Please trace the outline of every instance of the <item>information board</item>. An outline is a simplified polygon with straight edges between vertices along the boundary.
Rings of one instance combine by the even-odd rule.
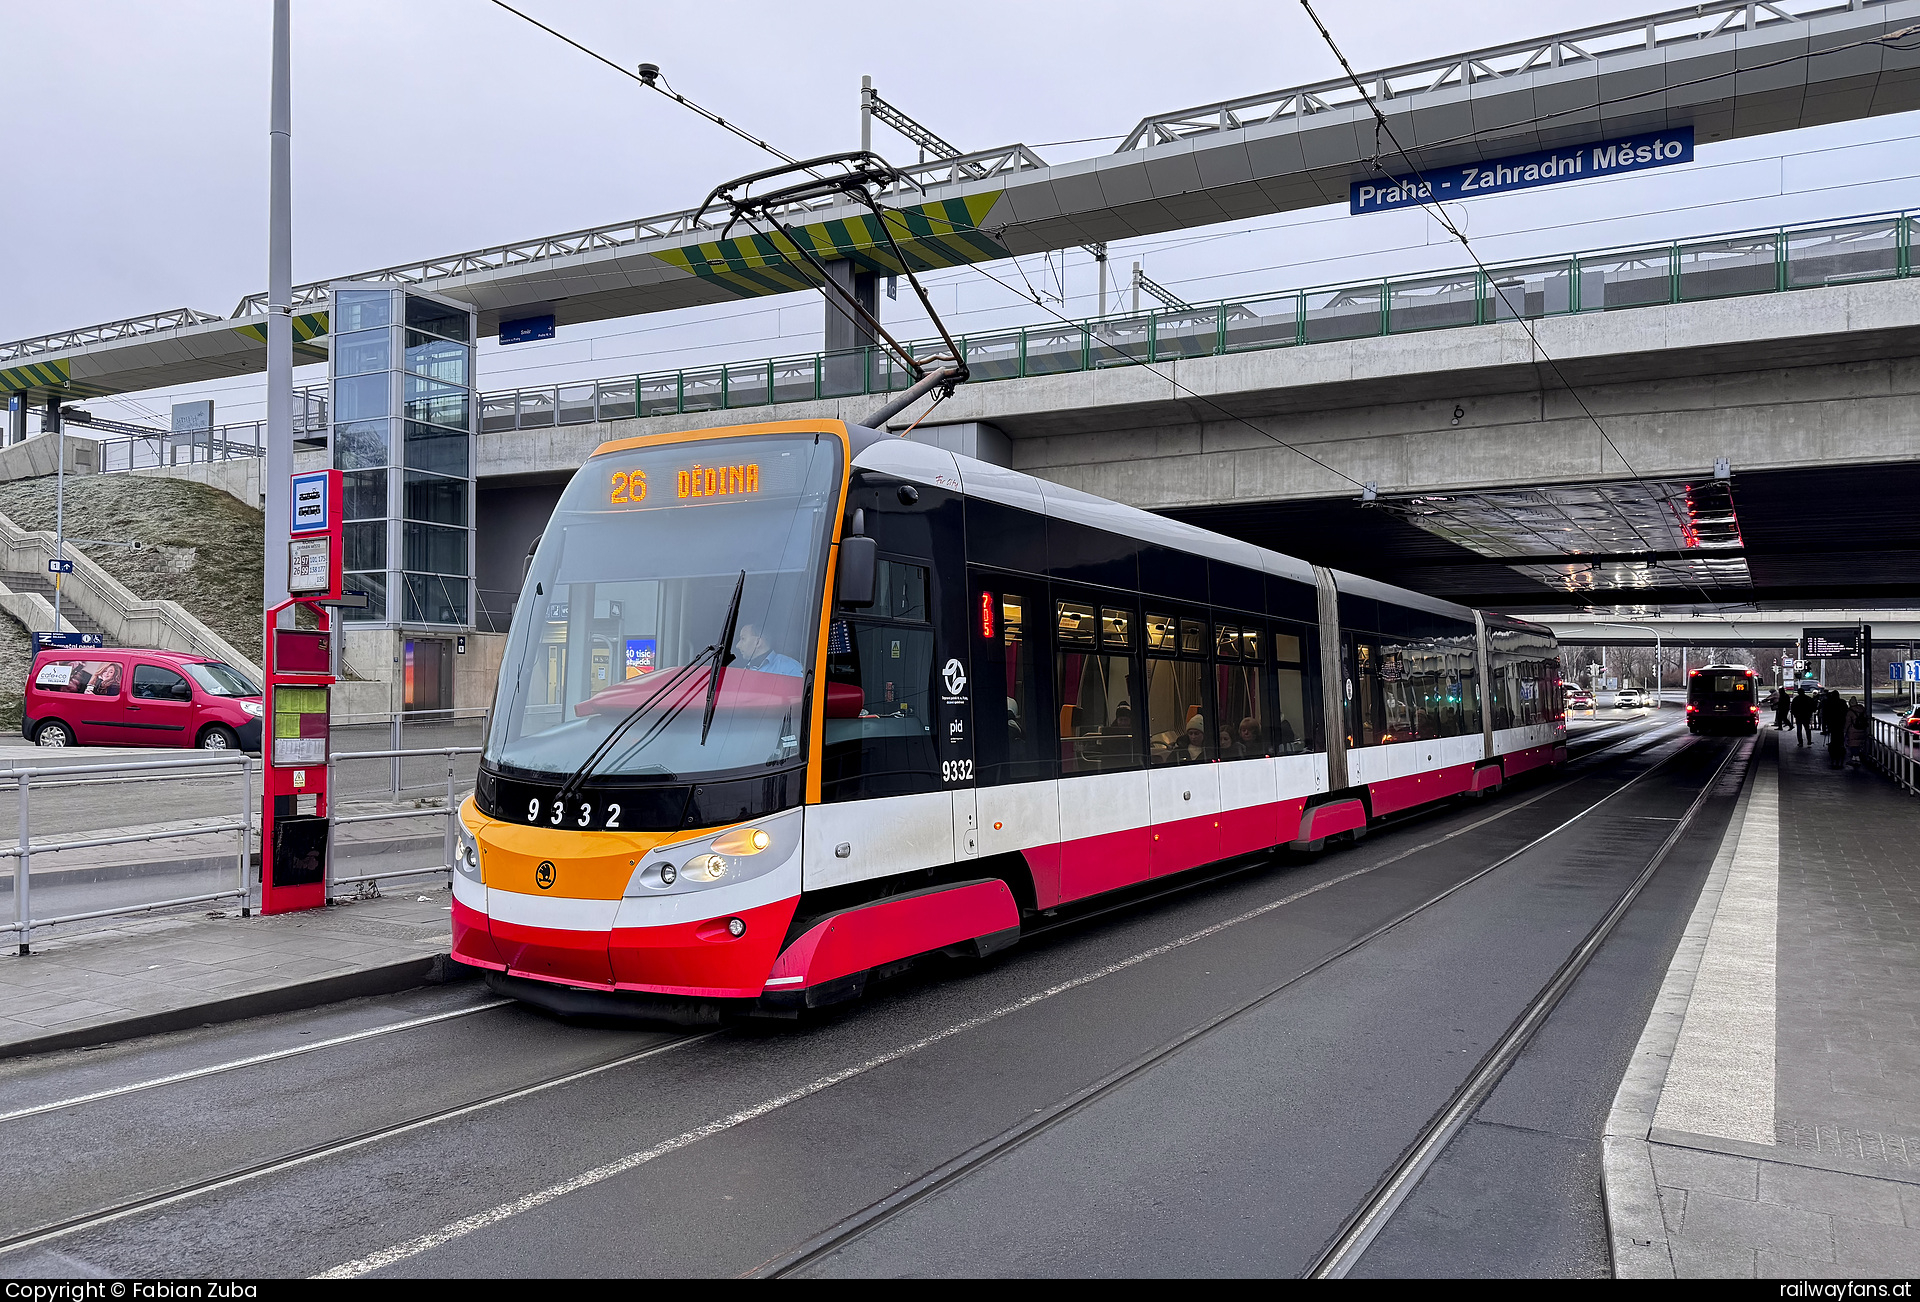
[[[1857,658],[1860,653],[1860,630],[1857,625],[1825,628],[1804,628],[1802,638],[1802,657],[1808,659]]]

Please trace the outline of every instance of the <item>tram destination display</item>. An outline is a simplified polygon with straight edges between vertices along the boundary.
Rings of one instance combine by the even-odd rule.
[[[1804,628],[1802,638],[1802,657],[1809,659],[1836,659],[1859,658],[1861,630],[1858,626]]]

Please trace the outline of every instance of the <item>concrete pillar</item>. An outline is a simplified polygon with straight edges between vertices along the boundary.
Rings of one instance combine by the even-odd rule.
[[[829,355],[823,380],[824,393],[833,396],[864,392],[873,386],[870,371],[875,340],[871,328],[847,304],[837,291],[824,290],[825,310],[822,349]],[[878,280],[876,273],[857,268],[850,260],[834,260],[824,264],[837,286],[851,294],[865,311],[878,320],[877,292]]]

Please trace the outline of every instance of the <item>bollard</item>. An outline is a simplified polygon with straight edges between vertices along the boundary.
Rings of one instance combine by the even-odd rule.
[[[29,774],[22,770],[17,778],[19,836],[15,888],[18,953],[23,956],[30,954],[29,906],[30,841],[29,820]]]

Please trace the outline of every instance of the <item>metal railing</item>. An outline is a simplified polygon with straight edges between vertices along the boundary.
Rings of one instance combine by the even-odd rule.
[[[329,821],[326,861],[326,896],[332,899],[334,887],[350,885],[366,888],[381,881],[453,873],[456,849],[456,821],[460,802],[455,757],[480,754],[480,747],[449,747],[424,749],[328,753],[328,792],[338,791],[335,776],[339,763],[351,760],[388,760],[394,762],[397,787],[398,760],[431,755],[443,756],[447,762],[444,807],[429,806],[413,809],[353,815],[333,815]],[[342,826],[438,816],[443,819],[443,862],[436,867],[408,868],[342,877],[335,874],[334,852],[335,830]]]
[[[245,916],[251,909],[250,868],[254,830],[254,776],[257,760],[247,754],[233,754],[173,760],[26,768],[0,772],[0,790],[10,779],[16,788],[18,804],[18,839],[12,847],[0,847],[0,858],[14,859],[14,921],[0,928],[15,935],[20,955],[29,953],[33,929],[237,899]],[[235,833],[235,885],[230,889],[47,917],[34,917],[31,903],[33,855],[206,836],[225,832]],[[187,776],[211,770],[238,770],[242,778],[240,810],[238,819],[180,827],[33,843],[30,827],[31,792],[94,784],[110,774],[116,780],[168,772]]]
[[[242,916],[250,915],[255,903],[254,847],[257,838],[260,758],[242,753],[165,760],[30,767],[0,771],[0,792],[10,781],[17,792],[19,837],[13,845],[0,845],[0,860],[13,859],[13,921],[0,924],[0,933],[13,933],[22,954],[28,953],[34,931],[62,925],[141,915],[199,905],[238,901]],[[452,873],[457,845],[456,821],[463,794],[457,757],[480,754],[480,747],[453,747],[330,753],[327,764],[329,800],[335,800],[337,765],[354,760],[394,761],[438,756],[446,761],[444,802],[410,809],[351,814],[330,813],[325,886],[327,899],[342,885],[365,888],[381,881]],[[232,887],[47,916],[35,916],[31,900],[35,859],[64,852],[171,841],[227,833],[235,835]],[[33,794],[78,787],[107,785],[122,789],[128,781],[239,776],[239,807],[236,817],[184,825],[121,828],[107,835],[81,835],[35,840],[30,832]],[[342,876],[335,872],[335,831],[342,827],[422,818],[442,819],[441,862],[437,865]]]
[[[223,424],[208,430],[177,432],[162,431],[100,440],[99,445],[99,473],[210,463],[265,456],[265,420]],[[324,439],[328,424],[328,403],[326,385],[295,390],[294,435],[317,433]]]
[[[1909,730],[1900,719],[1877,716],[1872,719],[1873,734],[1869,760],[1872,766],[1890,778],[1910,794],[1920,794],[1920,735]]]
[[[1792,291],[1911,276],[1918,216],[1904,210],[1803,226],[1786,226],[1523,261],[1482,270],[1470,268],[1283,292],[1172,310],[1143,311],[957,337],[974,381],[1024,378],[1480,325]],[[726,410],[899,391],[915,380],[890,355],[874,347],[483,393],[481,433],[714,410]],[[908,345],[917,356],[932,350],[932,340]]]

